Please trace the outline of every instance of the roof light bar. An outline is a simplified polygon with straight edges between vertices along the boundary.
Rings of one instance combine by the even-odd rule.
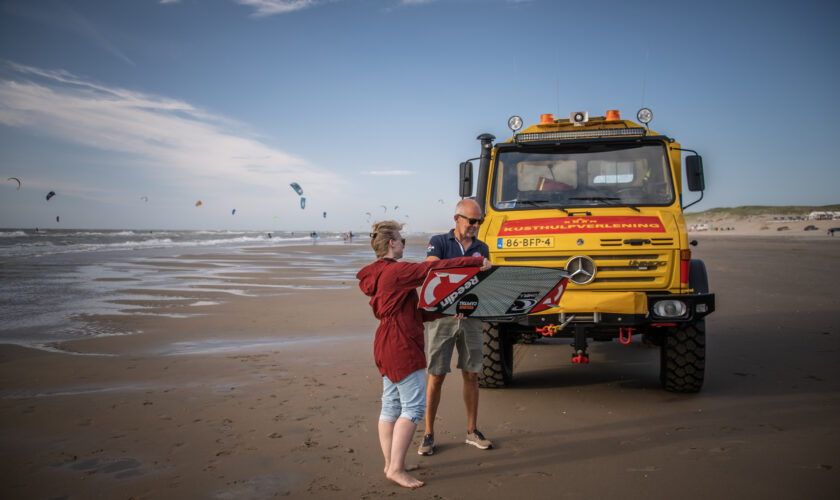
[[[573,139],[593,137],[627,136],[640,137],[646,135],[646,130],[642,128],[618,128],[614,129],[601,129],[585,130],[565,131],[534,133],[521,133],[515,135],[516,141],[544,141]]]

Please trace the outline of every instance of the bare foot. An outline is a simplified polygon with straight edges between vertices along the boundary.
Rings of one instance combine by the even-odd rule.
[[[423,486],[425,483],[417,479],[408,474],[405,470],[401,470],[394,473],[386,473],[386,477],[391,480],[405,487],[414,489]]]
[[[420,464],[410,464],[412,465],[407,465],[404,470],[407,471],[411,471],[416,470],[420,468]],[[389,467],[387,464],[384,469],[384,473],[385,473],[387,477]]]

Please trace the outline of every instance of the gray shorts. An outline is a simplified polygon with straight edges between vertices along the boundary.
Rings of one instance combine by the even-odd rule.
[[[454,348],[457,348],[458,354],[457,368],[472,373],[477,373],[481,371],[483,364],[483,347],[482,322],[477,319],[469,319],[459,320],[448,316],[425,324],[428,368],[428,373],[434,375],[440,375],[450,372],[450,366]]]

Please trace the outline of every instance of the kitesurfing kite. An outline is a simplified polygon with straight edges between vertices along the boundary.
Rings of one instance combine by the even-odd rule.
[[[232,210],[231,214],[234,215],[236,213],[236,209],[232,209]]]
[[[327,217],[327,213],[325,210],[323,213],[323,218],[326,218]]]
[[[301,197],[300,200],[300,205],[301,209],[305,209],[306,198],[305,197]]]
[[[203,204],[201,200],[198,200],[195,204],[196,207],[202,206],[202,204]]]
[[[13,180],[17,182],[17,190],[19,190],[21,186],[21,180],[15,177],[11,177],[6,180],[12,181]]]
[[[57,194],[53,191],[50,191],[46,196],[46,200],[48,201]]]
[[[299,195],[303,195],[303,191],[301,187],[298,183],[294,182],[289,185],[295,190],[295,192]]]
[[[384,205],[380,205],[383,209],[383,213],[386,213],[387,211],[387,207]]]
[[[56,216],[56,222],[60,222],[60,216]]]
[[[140,199],[146,202],[148,202],[148,197],[146,196],[141,196]]]

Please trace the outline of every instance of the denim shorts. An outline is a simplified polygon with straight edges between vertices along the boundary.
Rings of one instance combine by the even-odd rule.
[[[386,422],[395,422],[399,418],[407,419],[416,424],[424,417],[426,402],[426,383],[424,370],[420,369],[412,373],[396,383],[392,382],[388,377],[383,375],[382,409],[379,420]]]
[[[434,375],[441,375],[449,373],[453,350],[457,348],[458,354],[457,368],[467,372],[476,373],[481,372],[483,365],[483,342],[482,321],[475,319],[468,319],[461,320],[450,317],[445,317],[426,324],[428,373]]]

